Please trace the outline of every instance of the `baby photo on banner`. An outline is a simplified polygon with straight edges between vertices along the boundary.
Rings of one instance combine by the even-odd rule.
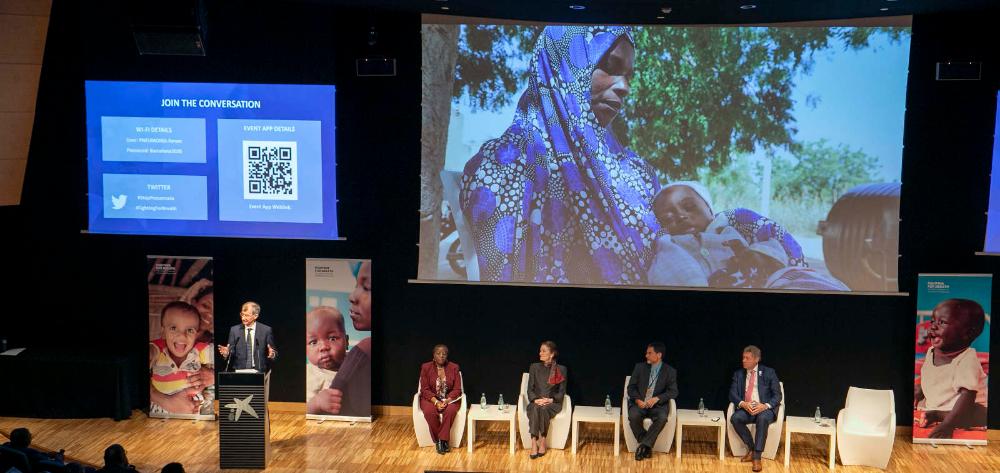
[[[371,422],[371,337],[372,323],[371,300],[371,260],[320,259],[306,259],[306,312],[305,316],[306,386],[307,419],[327,419]]]
[[[201,257],[147,256],[150,398],[149,416],[153,417],[215,420],[213,402],[215,398],[214,345],[214,295],[212,258]]]
[[[987,441],[987,411],[989,360],[989,343],[992,276],[987,274],[919,274],[916,322],[916,338],[913,442],[918,443],[985,445]]]

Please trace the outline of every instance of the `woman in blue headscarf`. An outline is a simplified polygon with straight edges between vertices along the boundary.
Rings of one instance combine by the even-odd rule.
[[[627,27],[584,26],[549,26],[541,33],[530,64],[528,87],[519,99],[513,122],[501,137],[487,141],[465,167],[461,192],[461,208],[471,225],[483,280],[564,283],[644,284],[656,233],[659,228],[651,208],[652,198],[660,188],[652,169],[637,155],[621,145],[609,127],[622,108],[633,72],[634,44]]]

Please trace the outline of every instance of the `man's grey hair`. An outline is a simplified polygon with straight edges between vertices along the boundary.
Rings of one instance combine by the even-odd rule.
[[[260,305],[257,303],[253,301],[248,301],[243,304],[245,306],[249,306],[250,308],[251,313],[255,316],[259,316],[260,312]]]
[[[761,357],[761,351],[757,346],[753,345],[747,345],[743,350],[744,353],[751,353],[754,357],[754,358],[759,360]]]

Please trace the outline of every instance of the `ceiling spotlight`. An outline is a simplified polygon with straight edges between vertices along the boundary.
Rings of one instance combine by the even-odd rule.
[[[885,12],[883,11],[887,11],[890,9],[887,7],[883,7],[878,10]]]
[[[569,5],[569,7],[570,9],[579,11],[580,10],[584,10],[587,8],[583,5]]]
[[[660,15],[662,16],[658,16],[655,18],[660,19],[661,19],[661,20],[666,18],[667,17]]]
[[[440,9],[446,11],[451,9],[447,6],[441,6]]]
[[[670,14],[672,11],[672,7],[663,7],[659,10],[664,14]]]
[[[742,10],[749,10],[756,9],[757,7],[757,5],[753,4],[744,4],[739,7]]]

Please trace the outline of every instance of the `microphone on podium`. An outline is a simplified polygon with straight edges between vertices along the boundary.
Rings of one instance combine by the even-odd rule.
[[[229,353],[226,357],[227,363],[226,361],[226,366],[224,371],[227,372],[229,371],[229,367],[233,354],[233,350],[238,343],[239,341],[239,337],[236,337],[234,342],[232,345],[234,346],[229,347]]]

